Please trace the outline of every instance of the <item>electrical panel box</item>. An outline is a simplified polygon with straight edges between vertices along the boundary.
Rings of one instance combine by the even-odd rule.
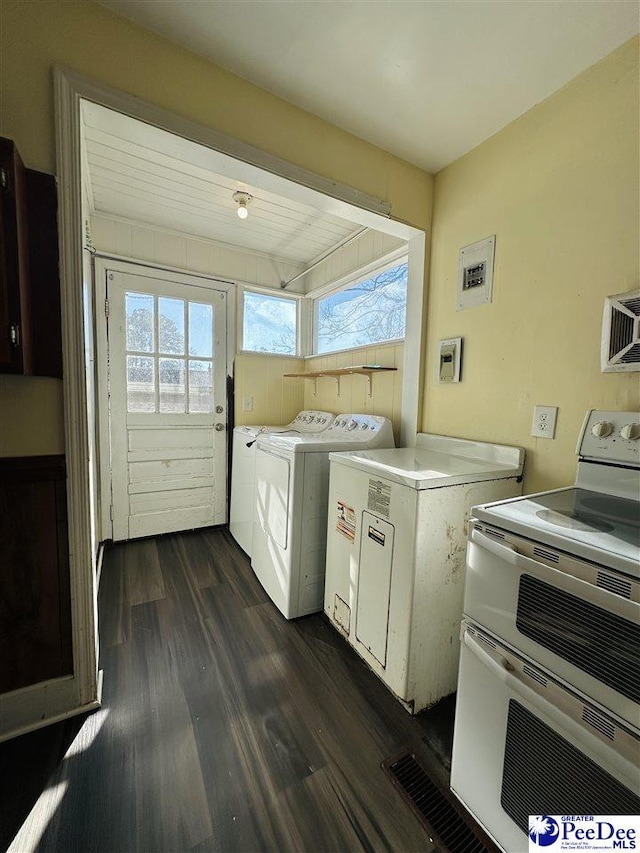
[[[492,302],[492,285],[495,248],[495,235],[460,249],[459,260],[457,309],[462,310],[475,306]]]
[[[438,344],[437,382],[441,383],[455,383],[460,381],[462,338],[440,340]]]

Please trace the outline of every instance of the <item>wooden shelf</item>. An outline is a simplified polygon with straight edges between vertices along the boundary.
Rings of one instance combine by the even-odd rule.
[[[355,366],[302,373],[288,373],[283,375],[287,377],[310,379],[314,379],[314,396],[317,396],[317,379],[327,377],[336,379],[337,396],[340,396],[340,378],[349,375],[362,375],[366,377],[368,382],[368,396],[372,395],[371,377],[378,373],[393,371],[398,369],[394,367],[385,367],[378,365],[369,365],[368,364]]]

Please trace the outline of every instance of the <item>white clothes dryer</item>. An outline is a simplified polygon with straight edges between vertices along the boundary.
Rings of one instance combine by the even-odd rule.
[[[254,490],[255,486],[255,471],[256,441],[259,436],[277,433],[304,434],[324,432],[334,420],[334,415],[328,412],[312,410],[302,410],[289,424],[277,426],[251,426],[245,425],[235,427],[233,433],[231,475],[231,489],[229,523],[230,533],[243,550],[251,557],[252,547],[253,519],[255,500]]]
[[[415,714],[455,690],[458,669],[460,621],[462,617],[467,523],[472,505],[522,494],[523,449],[420,433],[414,448],[331,454],[324,610],[333,624],[408,710]]]
[[[258,437],[256,459],[256,503],[253,532],[252,567],[257,577],[272,600],[287,619],[294,618],[322,610],[327,526],[327,501],[329,478],[329,455],[331,451],[394,446],[392,424],[387,418],[371,415],[338,415],[327,431],[317,435],[267,435]]]

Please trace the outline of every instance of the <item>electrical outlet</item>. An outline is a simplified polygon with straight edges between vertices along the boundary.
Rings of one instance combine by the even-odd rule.
[[[244,396],[242,403],[242,412],[253,412],[253,396]]]
[[[534,415],[531,434],[533,436],[550,439],[555,438],[555,433],[558,407],[536,405],[534,408]]]

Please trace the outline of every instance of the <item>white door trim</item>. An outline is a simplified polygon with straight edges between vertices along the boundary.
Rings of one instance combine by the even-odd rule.
[[[411,257],[425,258],[425,232],[390,218],[390,204],[296,166],[232,138],[85,77],[69,69],[54,68],[56,167],[59,190],[59,233],[62,316],[63,384],[69,532],[74,674],[65,712],[71,713],[99,702],[98,656],[95,579],[92,572],[89,449],[82,285],[82,253],[84,229],[82,219],[81,125],[80,117],[81,99],[86,99],[162,128],[241,161],[249,182],[272,186],[274,191],[409,241]],[[403,380],[402,441],[410,444],[418,428],[421,405],[421,386],[408,383],[422,372],[423,340],[422,326],[424,277],[422,267],[409,276],[409,297],[412,307],[405,348],[405,372]],[[20,715],[13,718],[14,729],[20,726]]]
[[[100,540],[113,539],[112,492],[113,488],[109,410],[109,391],[107,321],[104,309],[107,295],[107,277],[110,272],[122,273],[149,277],[179,285],[192,286],[202,289],[226,293],[226,376],[232,375],[234,354],[236,350],[235,329],[234,283],[227,280],[148,265],[144,262],[132,260],[115,260],[108,256],[95,255],[93,275],[96,313],[97,405],[97,425],[98,469],[100,473]],[[225,400],[225,417],[229,418],[229,400]]]
[[[67,479],[67,501],[73,661],[73,674],[11,692],[0,697],[0,740],[76,713],[97,707],[100,700],[96,606],[97,602],[91,539],[89,448],[89,434],[85,372],[85,353],[83,289],[83,248],[80,124],[80,95],[64,75],[55,75],[56,172],[58,180],[61,310],[62,315],[63,393]]]

